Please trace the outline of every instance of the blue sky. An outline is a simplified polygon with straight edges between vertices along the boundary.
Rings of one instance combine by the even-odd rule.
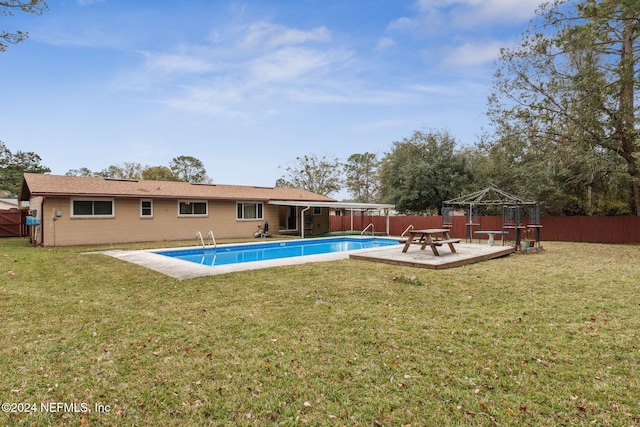
[[[95,171],[126,162],[167,166],[173,157],[187,154],[202,160],[214,183],[272,186],[297,156],[312,154],[343,159],[354,153],[373,152],[383,156],[396,142],[418,130],[447,129],[463,145],[473,145],[487,123],[485,113],[493,66],[499,48],[516,45],[541,0],[163,0],[48,0],[50,10],[41,16],[21,14],[0,18],[0,29],[29,31],[30,39],[0,54],[0,138],[10,150],[35,151],[55,175],[85,166]]]

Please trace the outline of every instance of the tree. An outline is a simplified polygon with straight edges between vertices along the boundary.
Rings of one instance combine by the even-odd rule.
[[[210,178],[206,175],[206,171],[202,162],[196,158],[191,156],[180,156],[172,159],[169,167],[172,172],[178,177],[180,181],[195,183],[207,183],[211,182]]]
[[[121,166],[115,165],[111,165],[99,171],[93,173],[93,176],[97,177],[108,178],[121,179],[125,179],[125,175],[124,171]]]
[[[278,188],[293,188],[295,187],[292,183],[288,181],[283,177],[276,179],[275,187]]]
[[[489,115],[497,128],[508,128],[519,132],[527,143],[552,156],[563,154],[571,158],[576,175],[572,180],[583,184],[585,193],[589,193],[602,176],[607,176],[617,165],[611,163],[611,157],[616,158],[625,167],[630,189],[627,205],[640,216],[640,143],[638,139],[638,110],[634,103],[639,81],[635,77],[640,70],[640,49],[637,40],[640,29],[640,0],[557,0],[538,11],[539,27],[533,26],[524,34],[522,44],[514,49],[503,49],[495,72],[493,92],[489,100]],[[596,170],[588,166],[595,159],[603,159],[603,153],[607,153],[602,169]]]
[[[64,175],[71,176],[90,176],[108,178],[138,180],[179,181],[206,183],[210,182],[203,165],[201,161],[193,157],[187,156],[181,156],[173,159],[169,167],[163,166],[144,166],[137,162],[125,162],[119,165],[112,165],[97,172],[93,172],[89,169],[85,167],[70,170]]]
[[[142,179],[146,180],[167,181],[179,181],[179,179],[173,171],[165,166],[155,166],[151,167],[147,167],[142,170]]]
[[[94,176],[106,178],[138,180],[142,179],[142,175],[143,167],[140,163],[134,162],[125,162],[121,165],[110,165],[109,167],[102,170],[94,173]]]
[[[25,152],[19,151],[12,153],[1,140],[0,142],[0,190],[12,197],[17,196],[21,186],[24,173],[43,173],[50,172],[49,168],[40,164],[41,160],[40,156],[33,152]]]
[[[501,127],[491,141],[485,136],[477,145],[473,154],[469,154],[469,163],[473,169],[473,175],[478,182],[492,183],[504,190],[530,200],[537,200],[544,215],[580,215],[600,213],[599,204],[609,204],[605,199],[605,195],[612,194],[605,188],[614,183],[611,179],[620,164],[607,152],[576,152],[577,147],[549,146],[545,147],[529,143],[518,131],[510,131],[507,127]]]
[[[378,170],[380,163],[376,154],[366,152],[362,154],[353,154],[348,158],[344,168],[346,178],[345,183],[348,191],[355,202],[370,203],[378,201],[379,195],[379,181]]]
[[[0,15],[7,16],[13,15],[17,11],[28,13],[33,13],[39,15],[45,12],[48,8],[47,3],[43,0],[2,0],[0,3]],[[28,32],[17,30],[14,32],[8,32],[4,30],[0,30],[0,52],[6,51],[8,44],[16,44],[28,38]]]
[[[286,167],[287,176],[279,178],[275,186],[301,188],[318,194],[327,196],[341,189],[340,163],[337,158],[329,159],[324,156],[320,158],[313,154],[301,157],[297,157],[294,163]]]
[[[85,167],[82,167],[78,169],[71,169],[64,174],[67,176],[82,176],[89,177],[94,176],[94,173],[89,169]]]
[[[456,140],[446,131],[430,131],[426,133],[417,131],[409,138],[405,138],[399,142],[394,142],[392,151],[386,154],[382,160],[380,172],[381,190],[383,198],[386,202],[395,204],[397,210],[403,213],[424,213],[429,210],[440,211],[443,201],[453,198],[464,193],[470,179],[466,164],[465,157],[455,150]]]

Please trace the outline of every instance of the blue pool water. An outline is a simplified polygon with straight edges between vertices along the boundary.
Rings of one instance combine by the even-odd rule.
[[[230,245],[222,245],[215,248],[211,247],[205,248],[154,251],[158,254],[210,266],[216,266],[293,257],[323,254],[394,245],[398,244],[397,240],[389,238],[374,238],[340,237],[338,238],[280,241],[265,243]]]

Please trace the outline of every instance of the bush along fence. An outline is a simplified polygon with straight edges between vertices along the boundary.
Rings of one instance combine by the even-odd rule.
[[[541,217],[540,222],[542,226],[540,234],[540,241],[555,241],[630,244],[640,244],[640,216],[617,216],[613,217],[595,216],[564,216],[562,217]],[[330,221],[331,232],[361,231],[370,224],[374,226],[368,228],[368,232],[372,229],[377,233],[386,231],[386,216],[331,216]],[[417,229],[442,228],[442,216],[391,216],[389,220],[389,234],[393,236],[399,236],[410,226]],[[502,224],[502,218],[497,216],[482,216],[478,225],[473,227],[473,231],[501,230]],[[466,238],[468,233],[465,216],[454,217],[451,236],[457,238]],[[510,240],[515,239],[512,231],[505,239]],[[522,238],[527,237],[523,232]],[[475,241],[478,236],[473,236]],[[528,237],[533,237],[532,233]]]

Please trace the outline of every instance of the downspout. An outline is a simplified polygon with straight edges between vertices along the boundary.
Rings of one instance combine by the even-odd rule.
[[[46,200],[46,196],[42,196],[42,202],[40,206],[39,207],[39,215],[41,219],[40,230],[40,234],[39,238],[40,242],[39,245],[44,247],[44,223],[45,225],[44,216],[45,204]],[[55,245],[55,226],[54,228],[54,247]]]
[[[304,216],[305,211],[309,210],[311,207],[309,206],[307,207],[301,211],[301,238],[304,239],[304,233],[305,229]]]

